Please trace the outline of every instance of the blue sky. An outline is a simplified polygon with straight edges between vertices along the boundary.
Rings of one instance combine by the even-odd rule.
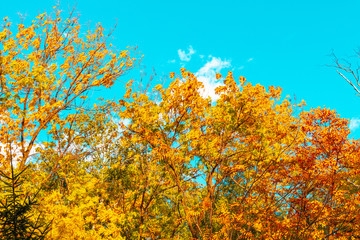
[[[303,99],[307,104],[306,109],[324,107],[335,109],[341,116],[352,120],[352,137],[360,139],[360,99],[349,85],[336,73],[336,69],[326,66],[333,64],[330,55],[333,51],[337,56],[350,59],[355,62],[354,51],[360,47],[360,17],[358,13],[360,9],[360,1],[351,0],[337,1],[308,1],[272,1],[246,0],[198,1],[194,0],[170,1],[125,1],[104,0],[100,1],[84,0],[76,0],[76,11],[80,16],[80,24],[93,26],[99,22],[109,31],[117,23],[112,42],[120,49],[130,46],[137,46],[144,56],[142,63],[148,73],[154,68],[159,79],[171,72],[179,72],[180,67],[185,67],[206,82],[210,90],[215,84],[213,75],[217,70],[224,74],[229,70],[233,71],[235,77],[244,76],[250,83],[283,87],[283,95],[296,96],[299,102]],[[18,0],[3,2],[0,11],[2,17],[8,16],[13,23],[19,22],[18,13],[26,14],[30,20],[39,13],[51,10],[56,1],[37,0],[31,1]],[[124,93],[122,85],[117,85],[108,92],[96,92],[97,95],[121,97]],[[65,12],[75,6],[75,1],[62,0],[59,7]],[[123,82],[135,76],[139,69],[134,69],[132,75],[125,76]]]

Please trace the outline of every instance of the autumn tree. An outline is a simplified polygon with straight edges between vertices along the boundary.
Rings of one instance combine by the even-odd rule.
[[[138,60],[131,55],[134,49],[130,48],[122,51],[115,51],[108,40],[111,34],[105,34],[104,30],[100,24],[93,30],[79,30],[83,29],[72,12],[67,18],[63,18],[62,14],[58,7],[54,7],[54,12],[41,14],[27,26],[21,23],[15,26],[5,17],[0,34],[0,139],[1,144],[0,169],[6,176],[10,176],[12,164],[20,172],[37,159],[35,155],[40,149],[53,144],[53,142],[44,142],[42,136],[49,135],[56,139],[58,131],[64,128],[71,129],[72,122],[68,120],[68,113],[75,111],[81,107],[91,89],[99,87],[110,87],[125,73],[136,65]],[[43,183],[51,178],[60,166],[71,159],[64,158],[61,152],[57,152],[57,157],[53,157],[52,167],[48,175],[35,185],[40,189]],[[21,187],[26,191],[25,195],[31,195],[31,191],[24,182]],[[62,140],[62,146],[71,144],[71,141]]]
[[[359,160],[359,141],[349,140],[348,135],[350,131],[348,127],[348,120],[340,118],[336,112],[325,109],[314,109],[309,112],[303,112],[300,117],[301,119],[301,130],[305,137],[302,143],[295,148],[294,156],[292,158],[292,163],[289,167],[286,179],[288,186],[293,189],[287,201],[288,205],[287,219],[289,231],[286,236],[292,239],[324,239],[329,238],[331,239],[358,236],[359,232],[357,227],[359,208],[359,196],[355,193],[360,189],[354,189],[353,183],[356,176],[357,167],[353,168]]]
[[[92,106],[84,104],[89,91],[100,86],[111,87],[117,79],[133,67],[139,61],[131,56],[133,49],[117,52],[108,44],[109,35],[104,35],[104,30],[100,25],[81,36],[79,20],[71,15],[65,19],[56,7],[53,14],[40,14],[28,28],[19,23],[14,34],[6,18],[0,36],[0,113],[1,169],[3,181],[10,178],[12,171],[21,172],[25,170],[22,180],[15,184],[23,194],[34,199],[35,192],[39,203],[30,211],[39,210],[45,220],[54,222],[47,239],[322,239],[359,237],[359,202],[360,142],[349,139],[348,121],[328,109],[301,110],[304,103],[293,105],[288,97],[281,98],[281,88],[253,85],[244,78],[235,79],[231,71],[224,77],[215,75],[223,84],[215,89],[217,100],[204,96],[204,84],[192,73],[182,68],[179,74],[171,73],[169,86],[158,85],[145,91],[137,90],[132,80],[126,84],[124,98],[116,100],[99,100]],[[4,207],[8,190],[2,184],[0,195]]]
[[[223,79],[224,84],[216,89],[219,99],[214,101],[202,95],[203,84],[190,72],[181,68],[181,74],[174,77],[168,88],[158,85],[152,90],[156,99],[135,89],[129,81],[124,99],[104,102],[89,109],[81,109],[67,118],[69,125],[57,131],[56,141],[41,150],[41,161],[34,170],[37,179],[45,178],[51,173],[52,179],[42,196],[44,200],[43,208],[48,218],[57,222],[51,234],[52,240],[67,236],[82,239],[131,239],[138,238],[169,239],[302,239],[356,236],[359,204],[357,179],[359,152],[359,142],[348,139],[348,122],[340,117],[333,111],[318,109],[295,116],[293,112],[304,104],[294,105],[287,99],[281,100],[281,88],[254,86],[241,77],[238,84],[230,73]],[[56,166],[57,171],[52,174],[53,165],[59,157],[62,164]]]
[[[160,100],[151,101],[147,95],[128,90],[125,96],[128,100],[119,102],[124,108],[120,115],[120,119],[131,119],[130,123],[124,127],[123,138],[137,144],[147,145],[148,159],[154,163],[157,170],[164,169],[171,176],[166,186],[175,186],[177,191],[171,197],[166,193],[167,201],[178,207],[178,212],[173,214],[186,228],[174,230],[179,238],[209,239],[222,238],[236,239],[257,238],[318,238],[348,236],[357,232],[355,225],[359,204],[355,190],[348,181],[356,170],[348,167],[356,161],[359,151],[359,143],[348,139],[348,122],[329,110],[321,109],[303,113],[298,117],[293,116],[293,111],[300,106],[293,105],[287,100],[280,102],[281,89],[272,87],[267,92],[261,85],[253,86],[240,77],[240,86],[236,83],[230,72],[224,79],[224,85],[215,90],[220,97],[215,103],[201,95],[202,84],[193,74],[182,69],[181,75],[175,78],[168,88],[156,87],[155,91],[160,93]],[[310,159],[317,159],[312,165],[303,161],[315,161]]]
[[[262,231],[261,223],[263,219],[252,211],[263,208],[265,203],[269,209],[263,217],[276,219],[275,212],[279,210],[274,196],[277,186],[273,186],[271,179],[280,161],[297,141],[297,121],[292,115],[292,107],[288,101],[277,103],[281,90],[271,87],[267,93],[261,85],[253,86],[241,78],[241,86],[237,85],[230,72],[224,80],[224,85],[215,90],[221,98],[213,104],[210,98],[204,98],[201,93],[203,86],[192,73],[182,69],[181,75],[174,80],[167,90],[158,85],[155,90],[160,92],[161,102],[151,102],[145,94],[127,92],[126,98],[132,96],[131,102],[123,102],[125,109],[120,116],[131,120],[131,124],[127,126],[124,135],[136,142],[149,145],[149,156],[160,164],[171,177],[169,182],[177,188],[176,195],[168,200],[179,208],[178,219],[188,227],[176,233],[180,237],[211,239],[218,237],[232,238],[258,236],[250,232]],[[234,213],[243,215],[237,215],[238,222],[232,222]],[[268,199],[262,203],[262,198]]]

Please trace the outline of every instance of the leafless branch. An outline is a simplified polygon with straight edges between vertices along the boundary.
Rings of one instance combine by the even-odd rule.
[[[332,55],[335,65],[330,65],[330,67],[334,67],[337,68],[337,73],[351,85],[356,92],[356,95],[360,97],[360,86],[359,75],[360,67],[358,63],[356,67],[353,66],[353,65],[349,60],[337,58],[335,54],[333,53]],[[356,57],[360,58],[360,50],[355,51]]]

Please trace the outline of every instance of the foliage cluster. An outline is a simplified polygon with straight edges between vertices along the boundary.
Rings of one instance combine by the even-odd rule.
[[[103,101],[92,107],[86,107],[86,97],[90,90],[102,86],[111,87],[118,78],[135,66],[138,61],[133,48],[118,52],[113,49],[99,24],[94,32],[89,31],[82,37],[77,17],[62,19],[60,11],[56,8],[54,14],[40,14],[29,28],[19,23],[16,34],[11,32],[11,25],[6,18],[0,37],[0,166],[1,173],[0,199],[3,203],[9,196],[36,196],[38,205],[30,204],[22,214],[15,214],[15,222],[24,215],[28,224],[35,224],[41,211],[42,225],[34,225],[46,234],[47,239],[348,239],[360,237],[360,200],[359,196],[360,142],[349,139],[348,121],[339,117],[335,111],[324,109],[301,110],[304,103],[294,104],[287,98],[281,100],[281,89],[250,84],[241,76],[237,84],[230,71],[226,77],[216,74],[223,84],[215,90],[220,99],[215,101],[202,95],[203,84],[191,73],[182,68],[180,75],[170,74],[172,80],[168,88],[158,85],[151,91],[137,91],[130,81],[123,99],[116,101]],[[13,182],[10,195],[6,183],[9,178]],[[19,200],[12,205],[19,209],[23,206]],[[51,230],[45,227],[51,221]]]

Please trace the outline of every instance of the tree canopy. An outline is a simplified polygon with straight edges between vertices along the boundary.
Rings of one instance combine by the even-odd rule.
[[[100,100],[91,107],[85,104],[89,90],[103,86],[109,87],[138,63],[139,59],[134,48],[116,52],[100,24],[92,31],[80,32],[81,26],[73,15],[64,19],[57,7],[52,14],[40,14],[28,27],[18,23],[15,33],[6,18],[0,35],[0,167],[1,173],[0,200],[4,206],[9,192],[5,179],[14,178],[13,167],[21,174],[22,182],[11,186],[21,190],[17,197],[36,197],[37,203],[28,212],[41,213],[41,219],[37,214],[29,215],[28,220],[52,225],[44,239],[336,239],[350,239],[360,237],[359,196],[360,142],[349,138],[348,120],[342,118],[333,110],[319,108],[305,111],[301,108],[305,103],[293,104],[288,97],[281,97],[281,87],[253,85],[242,76],[236,81],[231,71],[225,76],[215,75],[223,84],[214,90],[219,98],[215,100],[203,95],[204,86],[194,74],[182,68],[178,74],[170,72],[171,84],[167,87],[158,85],[145,91],[139,91],[132,80],[125,85],[126,93],[122,99]]]

